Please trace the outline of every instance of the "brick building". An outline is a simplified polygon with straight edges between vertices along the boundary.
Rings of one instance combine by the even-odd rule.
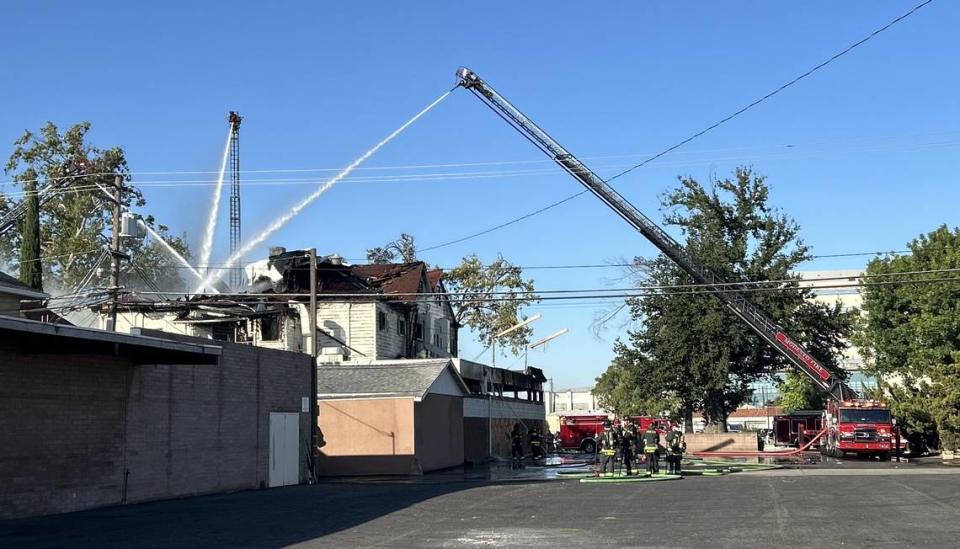
[[[0,317],[0,518],[57,513],[115,504],[298,483],[306,479],[311,417],[304,405],[311,393],[311,358],[302,354],[152,332],[132,335]]]

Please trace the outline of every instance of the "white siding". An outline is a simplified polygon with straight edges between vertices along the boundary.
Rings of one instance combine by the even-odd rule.
[[[376,303],[332,302],[319,302],[317,312],[317,318],[319,351],[323,354],[323,348],[341,348],[343,356],[353,360],[364,361],[377,359],[376,338]],[[307,306],[301,308],[301,323],[306,333],[309,329],[309,321],[307,316]],[[360,353],[344,348],[342,344],[325,335],[324,332],[329,333]]]

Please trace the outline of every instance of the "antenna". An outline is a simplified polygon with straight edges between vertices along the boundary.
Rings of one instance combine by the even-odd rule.
[[[230,111],[228,119],[232,133],[230,153],[231,186],[230,205],[230,250],[231,256],[241,247],[241,223],[240,190],[239,145],[239,129],[242,119],[238,112]],[[242,269],[236,267],[229,272],[229,285],[234,289],[244,284],[244,274]]]

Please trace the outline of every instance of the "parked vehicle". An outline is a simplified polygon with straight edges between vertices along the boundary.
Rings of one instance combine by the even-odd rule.
[[[610,417],[606,415],[572,415],[560,417],[560,427],[559,444],[563,450],[580,450],[586,453],[596,453],[597,440],[603,429],[602,422]],[[651,425],[663,435],[671,430],[676,423],[669,419],[649,416],[630,416],[630,420],[640,432],[647,430]],[[620,421],[614,421],[614,425],[618,425]]]
[[[885,461],[895,450],[895,425],[889,408],[880,401],[864,399],[829,401],[824,416],[826,430],[825,439],[821,449],[827,456],[842,457],[848,453],[864,455],[875,455]]]

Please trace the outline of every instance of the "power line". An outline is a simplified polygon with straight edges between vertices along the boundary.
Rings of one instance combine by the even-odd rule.
[[[509,266],[523,270],[566,270],[612,268],[623,268],[637,266],[633,263],[596,263],[594,264],[571,264],[549,265],[531,265],[527,266],[513,265]],[[910,254],[911,250],[891,250],[885,251],[857,252],[813,255],[803,262],[813,261],[818,259],[831,258],[904,254]],[[196,265],[191,267],[198,269],[210,268],[229,269],[243,269],[247,267],[235,266],[228,267],[224,264],[208,264],[206,265]],[[332,270],[342,270],[349,267],[339,266],[327,266],[319,265],[317,271]],[[156,267],[162,269],[189,269],[189,267],[178,265],[163,265]],[[457,267],[445,267],[433,266],[429,267],[449,271]],[[481,267],[489,268],[493,265],[488,264]]]
[[[698,138],[737,117],[828,65],[911,15],[934,0],[926,0],[908,11],[841,51],[833,55],[826,60],[738,110],[675,144],[604,181],[608,183],[649,163],[673,151]],[[493,227],[461,238],[428,247],[422,251],[432,250],[448,246],[481,236],[527,219],[561,205],[590,191],[586,189],[531,212]]]
[[[667,285],[641,291],[634,291],[605,295],[555,295],[538,297],[539,301],[572,301],[595,300],[619,300],[633,298],[660,296],[670,294],[695,296],[722,293],[753,293],[790,292],[800,290],[805,288],[793,287],[715,288],[710,285]],[[217,294],[217,304],[233,305],[268,303],[289,304],[291,298],[307,298],[310,293],[281,293],[265,294]],[[815,290],[928,284],[960,282],[960,276],[928,279],[872,281],[854,283],[817,286]],[[358,297],[350,300],[358,302],[378,302],[407,301],[401,294],[362,294]],[[453,303],[463,302],[484,303],[527,301],[526,299],[514,297],[490,297],[476,297],[449,299]],[[8,313],[54,310],[74,310],[105,303],[105,301],[79,305],[72,303],[68,305],[43,307],[32,309],[7,310]],[[170,307],[193,306],[197,307],[210,305],[211,301],[157,301],[149,306]],[[136,295],[172,295],[178,292],[165,292],[137,291]],[[321,298],[344,298],[344,294],[317,294]],[[50,299],[64,299],[76,296],[65,295]],[[890,273],[891,276],[904,273]],[[272,298],[276,301],[269,301],[265,298]],[[960,269],[944,270],[945,271],[956,271]]]

